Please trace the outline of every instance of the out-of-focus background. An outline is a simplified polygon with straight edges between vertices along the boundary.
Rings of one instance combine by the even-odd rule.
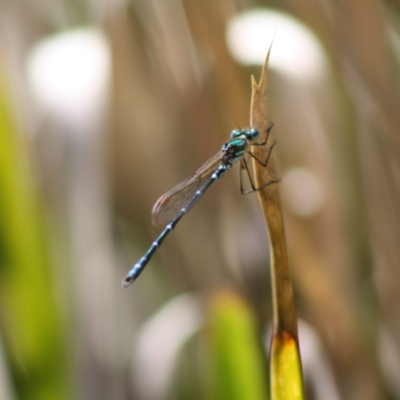
[[[299,333],[308,399],[400,399],[400,54],[400,3],[396,1],[355,0],[342,2],[281,0],[267,2],[242,0],[204,1],[163,0],[107,1],[3,1],[0,5],[0,394],[1,400],[34,399],[265,399],[268,380],[268,334],[272,318],[269,267],[268,238],[256,195],[240,196],[238,166],[214,185],[167,239],[134,285],[124,292],[119,283],[160,232],[151,225],[151,209],[158,197],[186,178],[219,150],[233,128],[248,127],[252,73],[258,78],[261,65],[274,36],[269,72],[269,99],[281,193],[299,324]]]

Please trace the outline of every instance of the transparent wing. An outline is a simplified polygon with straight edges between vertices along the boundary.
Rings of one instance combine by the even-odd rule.
[[[152,211],[152,223],[156,226],[165,226],[175,218],[180,212],[183,207],[186,207],[188,212],[197,202],[192,203],[189,208],[187,206],[193,198],[195,194],[210,178],[213,172],[215,172],[222,160],[223,152],[221,151],[210,159],[201,167],[196,171],[194,175],[188,178],[159,198],[155,204]]]

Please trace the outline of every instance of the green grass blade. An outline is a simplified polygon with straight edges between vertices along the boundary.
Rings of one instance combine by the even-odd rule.
[[[237,400],[264,400],[268,398],[267,389],[267,375],[263,361],[264,353],[258,334],[256,324],[250,309],[243,299],[233,292],[223,292],[211,299],[211,312],[208,326],[209,330],[209,347],[211,351],[212,369],[214,374],[212,378],[212,388],[214,392],[209,398]]]
[[[34,191],[33,181],[25,144],[17,130],[8,108],[8,99],[3,77],[0,70],[0,190],[1,197],[0,208],[0,301],[2,305],[0,312],[3,334],[11,367],[11,373],[18,399],[50,400],[66,398],[65,372],[66,366],[63,350],[64,346],[61,332],[60,317],[53,288],[43,218]]]

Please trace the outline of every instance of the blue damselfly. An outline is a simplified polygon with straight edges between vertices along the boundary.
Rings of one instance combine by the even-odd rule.
[[[162,196],[155,204],[152,211],[152,221],[154,225],[166,227],[165,228],[146,253],[133,267],[122,282],[122,286],[125,288],[135,281],[143,270],[157,249],[166,237],[173,229],[184,215],[193,207],[212,184],[214,182],[222,177],[236,162],[240,161],[240,187],[242,194],[247,194],[263,188],[263,187],[278,181],[272,181],[257,189],[252,181],[248,166],[248,161],[251,157],[264,166],[268,164],[269,157],[274,144],[270,148],[268,155],[265,161],[259,159],[248,149],[252,145],[266,145],[272,124],[266,133],[266,137],[264,142],[257,142],[260,136],[258,130],[252,129],[244,130],[240,129],[232,131],[230,136],[231,140],[225,143],[217,154],[206,162],[202,167],[198,169],[194,175],[188,178]],[[252,189],[248,191],[243,191],[242,178],[242,173],[244,169],[247,173]],[[248,159],[244,156],[248,154]]]

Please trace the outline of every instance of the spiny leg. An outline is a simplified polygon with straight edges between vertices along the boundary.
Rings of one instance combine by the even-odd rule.
[[[245,159],[243,157],[241,164],[240,181],[240,185],[241,195],[245,195],[258,191],[271,184],[280,182],[280,179],[274,180],[271,181],[260,187],[256,188],[252,180],[248,165]],[[246,170],[252,190],[245,191],[243,190],[242,179],[242,171],[243,169],[247,169]]]
[[[244,156],[241,160],[240,165],[240,189],[242,194],[244,195],[252,193],[256,191],[258,191],[271,184],[280,182],[280,179],[274,180],[271,181],[260,187],[256,188],[251,177],[250,171],[247,163],[250,157],[246,159]],[[246,170],[250,184],[252,188],[252,190],[244,191],[243,188],[242,177],[243,169],[247,169]],[[270,148],[265,163],[261,162],[254,154],[249,151],[248,152],[250,155],[252,157],[263,166],[267,167],[271,152],[276,143],[275,141]]]
[[[274,125],[275,124],[271,123],[267,130],[267,133],[265,141],[260,143],[259,142],[253,143],[251,144],[254,146],[262,146],[266,144],[268,140],[270,132],[272,129]]]
[[[275,179],[277,180],[272,180],[263,185],[259,187],[254,189],[254,190],[243,193],[245,194],[249,194],[262,189],[265,188],[265,187],[275,183],[279,183],[281,180],[279,179]]]
[[[249,158],[247,160],[244,156],[244,158],[240,160],[240,190],[242,195],[254,192],[256,189],[252,180],[249,170],[247,162]],[[243,181],[242,176],[244,168],[246,170],[249,181],[252,188],[252,190],[246,191],[244,191],[243,186]]]
[[[247,153],[253,158],[260,164],[264,167],[266,167],[268,164],[271,153],[273,149],[276,144],[276,141],[274,141],[270,148],[265,162],[262,161],[257,157],[249,150],[247,150]]]

